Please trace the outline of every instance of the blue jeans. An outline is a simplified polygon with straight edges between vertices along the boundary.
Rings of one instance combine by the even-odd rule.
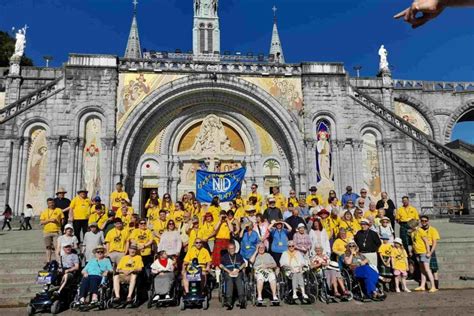
[[[376,290],[376,286],[378,282],[379,274],[368,265],[362,265],[364,266],[357,267],[354,272],[354,276],[359,280],[363,280],[365,287],[365,294],[369,297],[371,298],[373,294]]]
[[[82,280],[80,287],[80,296],[81,298],[86,297],[88,293],[94,294],[98,294],[98,290],[102,280],[102,276],[92,275],[87,276],[89,277],[84,277]]]

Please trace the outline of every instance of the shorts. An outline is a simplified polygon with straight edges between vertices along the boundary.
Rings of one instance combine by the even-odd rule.
[[[45,233],[43,236],[46,249],[55,249],[55,247],[57,243],[57,239],[59,235],[58,233]]]
[[[131,275],[129,275],[119,274],[120,285],[121,284],[129,284],[131,279]]]
[[[265,282],[272,282],[276,280],[276,277],[274,272],[272,271],[267,273],[257,272],[255,273],[255,277],[257,281],[259,281],[261,280]]]
[[[112,252],[108,255],[112,263],[113,264],[118,265],[118,264],[122,258],[125,254],[121,252]]]
[[[428,263],[430,262],[430,258],[427,257],[426,254],[417,254],[416,257],[418,262],[421,263]]]
[[[407,271],[401,270],[394,270],[393,272],[394,276],[398,276],[407,277],[408,273]]]

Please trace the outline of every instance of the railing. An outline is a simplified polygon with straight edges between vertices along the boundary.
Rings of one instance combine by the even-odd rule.
[[[19,114],[57,93],[65,88],[64,79],[61,77],[36,90],[31,93],[0,110],[0,124],[4,123]]]
[[[445,146],[434,141],[431,136],[424,133],[385,107],[379,102],[367,95],[363,93],[355,87],[352,87],[351,97],[357,102],[362,105],[381,118],[408,136],[426,147],[434,155],[446,163],[453,166],[465,174],[472,178],[474,177],[474,167],[462,158]]]
[[[243,54],[239,53],[234,54],[226,53],[222,54],[218,53],[210,54],[201,54],[195,55],[191,52],[186,53],[178,52],[164,52],[148,51],[143,53],[143,58],[150,60],[157,60],[180,61],[196,61],[219,62],[238,62],[261,63],[271,63],[275,62],[274,55],[267,56],[263,54],[259,54],[255,55],[252,53]]]
[[[301,75],[301,66],[294,64],[281,64],[259,63],[229,62],[222,62],[218,63],[212,62],[198,61],[188,60],[190,61],[176,60],[130,59],[119,59],[119,70],[124,71],[149,71],[160,72],[164,71],[169,72],[194,72],[209,73],[248,74],[271,75],[294,76]]]
[[[441,82],[425,81],[411,80],[407,80],[393,79],[393,88],[397,90],[411,90],[409,89],[418,90],[416,89],[427,91],[467,92],[474,92],[474,82]]]

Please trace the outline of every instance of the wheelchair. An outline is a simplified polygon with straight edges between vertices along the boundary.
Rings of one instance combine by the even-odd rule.
[[[249,287],[249,279],[250,277],[247,272],[247,267],[243,272],[243,281],[244,293],[245,301],[241,302],[237,300],[237,306],[241,306],[242,303],[245,304],[242,308],[245,308],[247,305],[247,301],[252,301],[252,296],[250,291],[252,287]],[[222,271],[219,276],[218,289],[218,300],[222,307],[225,307],[226,303],[226,299],[227,289],[224,274]],[[236,303],[236,297],[238,297],[237,287],[234,287],[233,299],[232,304]]]
[[[277,276],[277,282],[279,285],[279,293],[280,299],[284,301],[287,304],[296,304],[296,300],[293,298],[292,281],[292,277],[293,273],[287,269],[281,268],[280,272]],[[305,291],[308,297],[307,299],[303,298],[302,293],[298,289],[297,295],[299,301],[303,304],[314,304],[317,297],[314,293],[315,289],[314,287],[316,283],[314,278],[309,267],[304,265],[303,270],[303,279],[304,283]]]
[[[139,290],[143,281],[143,272],[139,272],[141,273],[137,273],[137,278],[134,291],[133,292],[132,303],[127,303],[123,298],[127,297],[130,285],[127,283],[122,283],[121,281],[120,288],[120,302],[115,302],[113,293],[111,297],[107,303],[107,307],[116,309],[131,308],[135,308],[140,305],[140,301]],[[118,274],[114,273],[114,277]],[[112,288],[113,286],[113,280],[112,282]]]
[[[40,293],[36,293],[35,297],[31,299],[27,307],[27,314],[32,315],[38,312],[44,313],[49,312],[54,315],[59,313],[64,310],[67,309],[73,300],[79,284],[80,276],[79,272],[74,273],[73,277],[64,288],[58,296],[54,294],[59,288],[63,274],[59,269],[59,265],[57,261],[53,261],[48,264],[47,269],[39,271],[37,276],[36,283],[43,285],[43,289]]]
[[[246,297],[248,302],[251,302],[252,305],[261,307],[266,306],[265,303],[258,302],[257,299],[258,294],[257,291],[257,280],[255,276],[256,270],[253,268],[251,268],[247,276],[247,280],[245,284]],[[280,306],[280,300],[273,300],[273,296],[271,290],[269,282],[265,281],[263,286],[262,293],[262,297],[264,300],[267,299],[270,301],[270,306]],[[276,281],[276,293],[278,294],[280,293],[279,288],[279,283],[277,278]],[[275,275],[278,276],[279,272],[275,270]],[[265,273],[265,271],[262,272]]]
[[[351,292],[354,300],[361,302],[376,301],[382,301],[386,299],[386,294],[384,291],[382,283],[378,281],[376,286],[379,297],[377,298],[372,298],[368,297],[365,293],[365,285],[363,280],[358,279],[354,276],[353,272],[346,264],[341,271],[341,274],[344,280],[345,285],[347,290]]]
[[[206,280],[206,284],[202,284],[203,282],[203,275],[202,268],[197,261],[197,259],[193,259],[192,263],[186,268],[185,276],[189,283],[189,292],[181,296],[179,305],[181,310],[185,310],[186,307],[193,306],[193,307],[200,306],[206,311],[209,307],[209,302],[211,294],[211,290],[208,285],[208,283]]]
[[[316,284],[312,289],[316,289],[318,290],[312,293],[323,303],[328,304],[333,303],[337,303],[338,301],[335,296],[333,296],[331,287],[328,283],[325,272],[326,268],[321,268],[314,270],[312,268],[311,273],[312,277],[309,279],[312,283],[314,279]],[[340,298],[340,301],[349,301],[353,299],[352,294],[347,286],[346,280],[343,278],[344,284],[349,294]]]
[[[148,292],[148,297],[147,308],[151,309],[154,305],[157,308],[167,306],[178,306],[180,302],[180,294],[182,291],[180,284],[180,280],[175,272],[168,272],[174,274],[174,279],[170,288],[170,290],[167,294],[163,295],[158,295],[159,297],[155,299],[156,294],[154,286],[154,278],[157,276],[152,276],[150,283],[150,288]]]
[[[89,293],[85,303],[80,302],[80,296],[79,294],[80,290],[80,286],[78,287],[76,295],[74,301],[70,305],[70,309],[75,311],[84,312],[95,310],[104,310],[112,307],[113,289],[113,282],[110,275],[103,278],[98,290],[98,302],[94,304],[90,303],[86,303],[91,301],[91,294]]]

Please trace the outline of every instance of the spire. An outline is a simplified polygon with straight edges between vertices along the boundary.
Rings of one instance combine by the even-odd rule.
[[[124,57],[127,58],[139,59],[142,58],[142,55],[140,43],[138,28],[136,16],[137,10],[137,4],[138,4],[137,0],[133,0],[134,9],[132,22],[130,32]]]
[[[275,62],[284,63],[285,63],[285,61],[281,43],[278,31],[277,22],[277,17],[276,13],[277,9],[274,5],[272,9],[274,13],[274,19],[272,37],[271,43],[270,54],[275,56]]]

